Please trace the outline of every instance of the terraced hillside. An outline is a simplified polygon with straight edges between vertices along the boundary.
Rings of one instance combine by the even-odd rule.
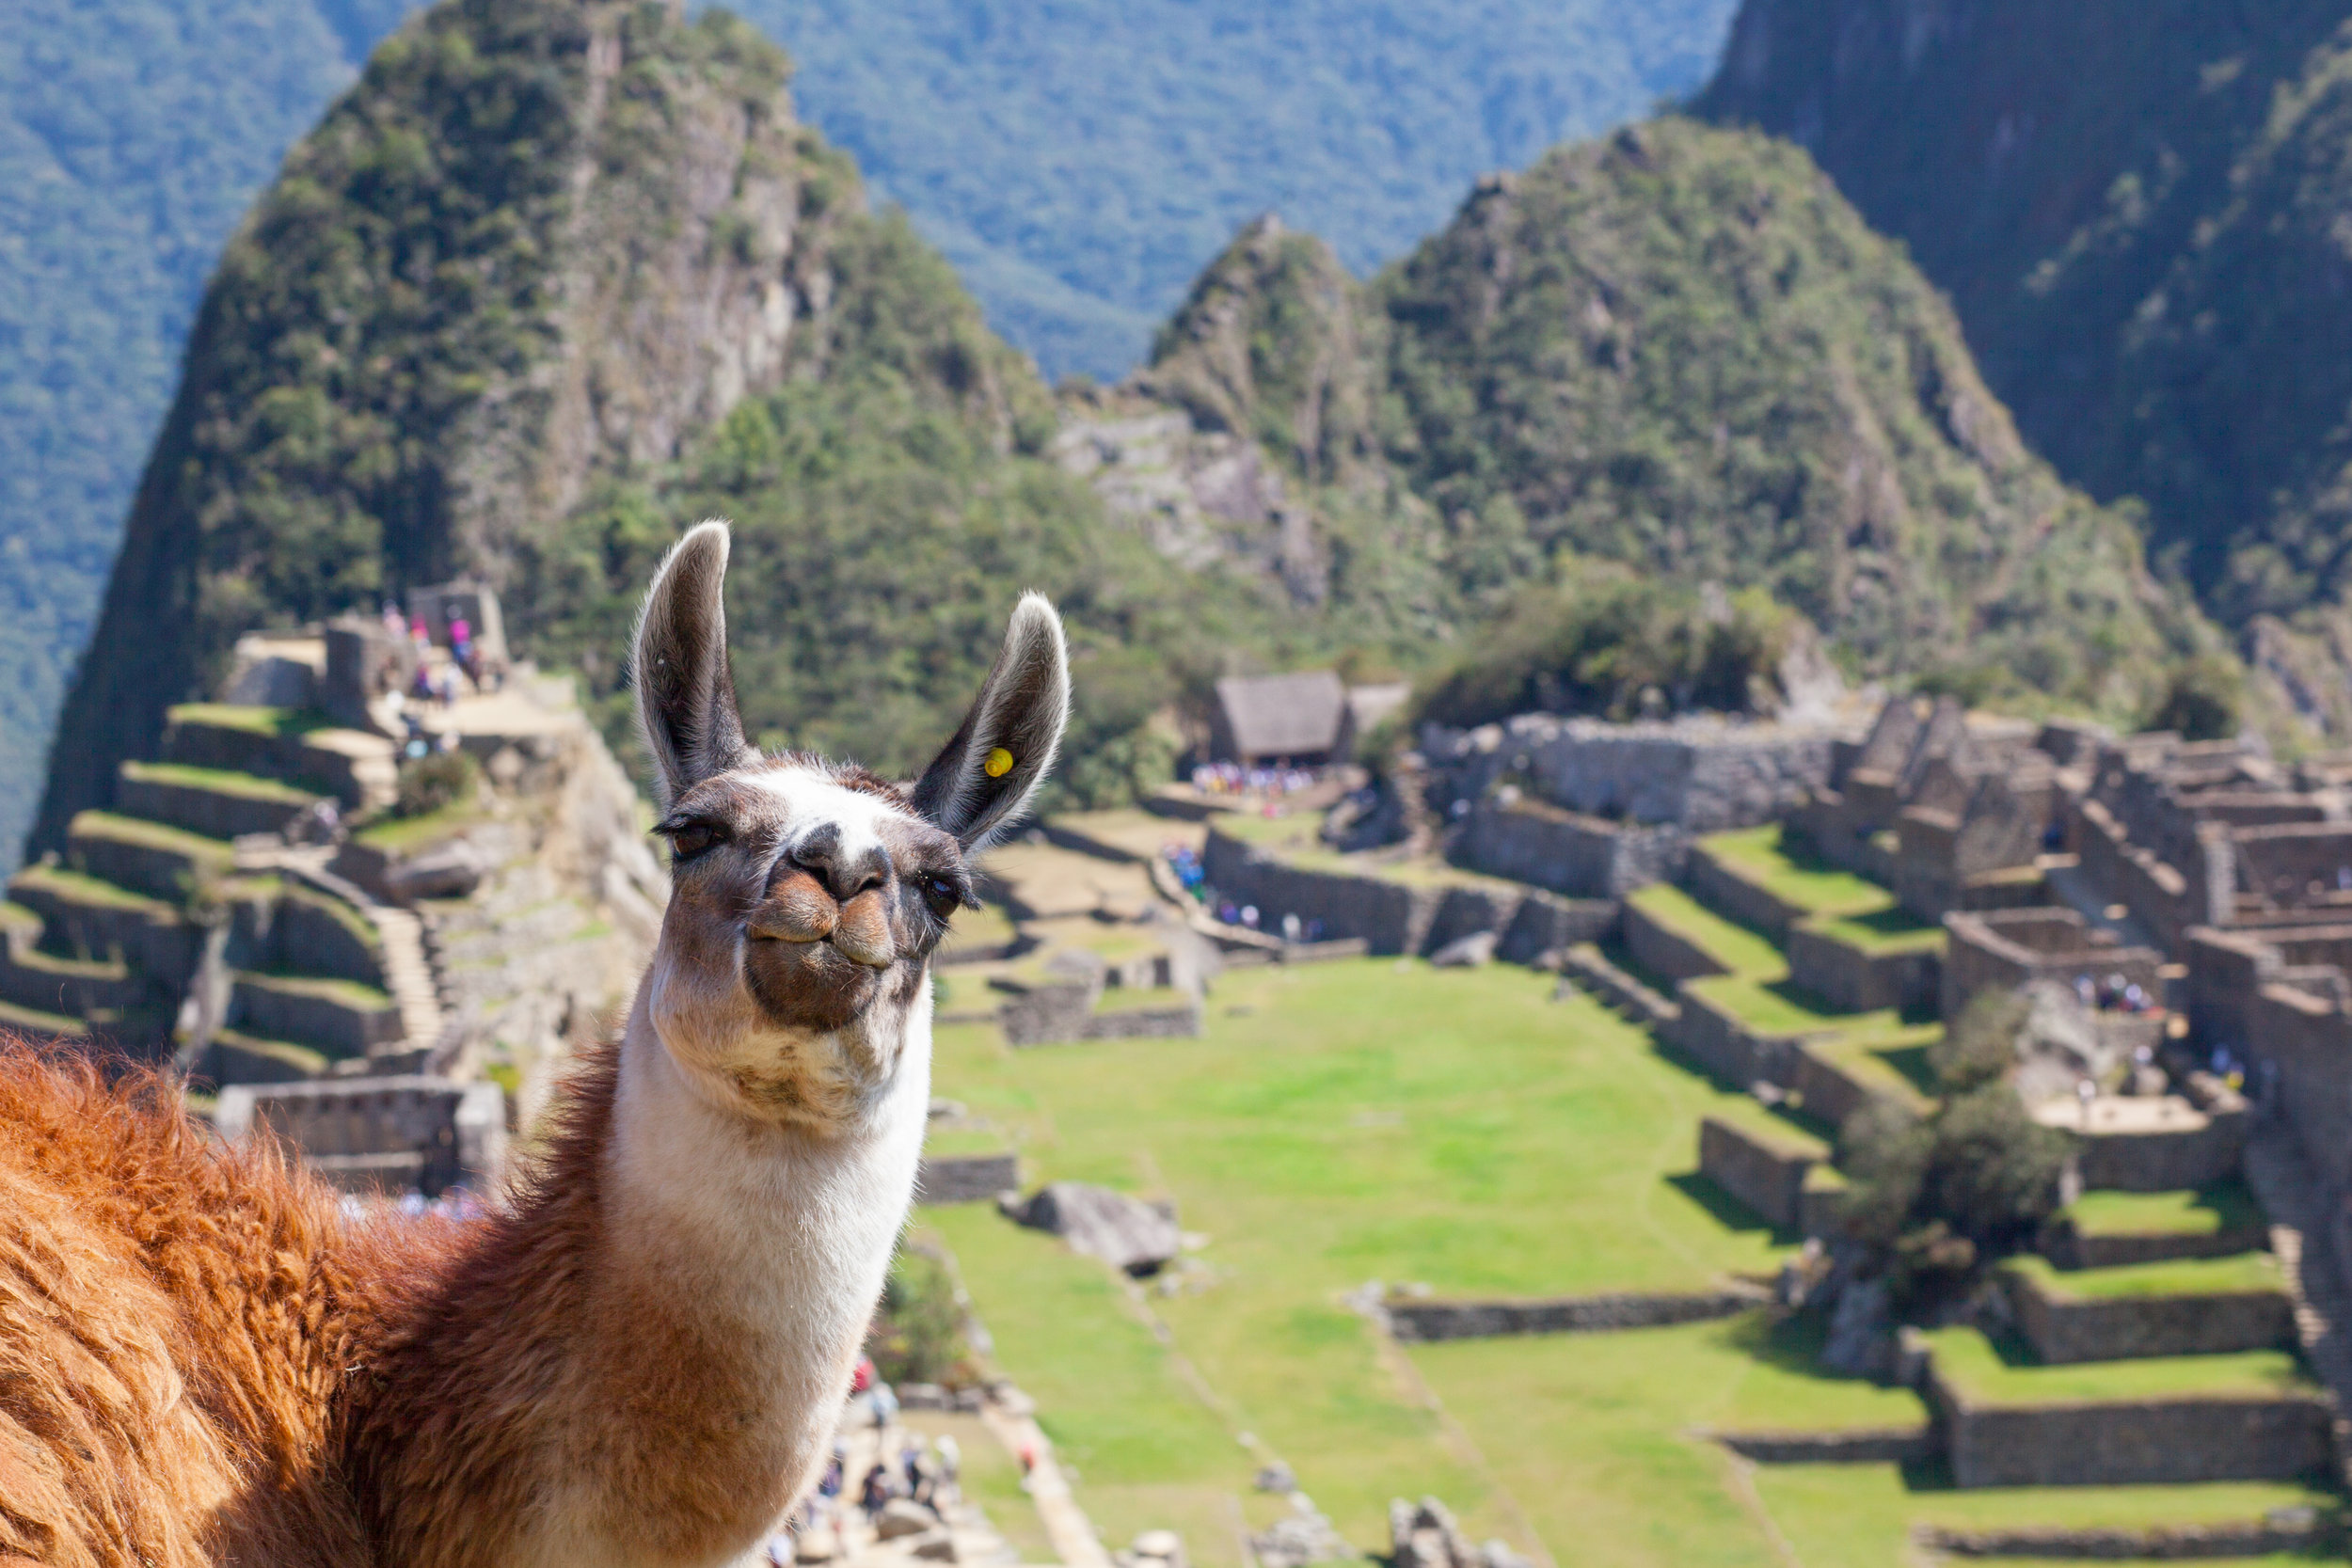
[[[1909,1560],[1932,1540],[2032,1544],[2037,1532],[2109,1530],[2123,1546],[2158,1529],[2199,1531],[2330,1513],[2334,1495],[2302,1478],[1971,1485],[1919,1451],[1945,1399],[2035,1428],[2129,1402],[2199,1417],[2249,1399],[2293,1423],[2312,1394],[2292,1350],[2274,1343],[2042,1367],[2020,1342],[1931,1340],[1941,1385],[1889,1386],[1823,1370],[1820,1322],[1764,1308],[1677,1326],[1433,1342],[1392,1338],[1363,1308],[1375,1305],[1703,1292],[1772,1276],[1804,1230],[1765,1217],[1697,1166],[1698,1128],[1710,1118],[1807,1165],[1789,1192],[1817,1214],[1836,1199],[1830,1155],[1839,1096],[1928,1097],[1924,1051],[1938,1030],[1898,1005],[1840,1009],[1791,977],[1788,932],[1810,927],[1857,949],[1929,945],[1933,934],[1900,928],[1884,889],[1809,863],[1765,832],[1709,840],[1706,856],[1747,894],[1783,901],[1790,922],[1769,931],[1748,897],[1653,890],[1635,904],[1661,937],[1583,955],[1662,1007],[1692,1005],[1803,1054],[1801,1087],[1770,1105],[1705,1069],[1649,1023],[1514,965],[1444,970],[1393,956],[1230,970],[1213,985],[1199,1039],[1096,1040],[1022,1050],[963,1004],[966,971],[954,967],[935,1083],[958,1102],[954,1148],[989,1138],[1018,1152],[1024,1180],[1083,1180],[1172,1201],[1196,1248],[1154,1281],[1130,1280],[972,1202],[925,1210],[925,1227],[950,1248],[1002,1370],[1023,1386],[1107,1544],[1161,1525],[1180,1529],[1196,1562],[1230,1564],[1291,1505],[1250,1485],[1260,1466],[1279,1459],[1357,1548],[1385,1546],[1387,1499],[1437,1493],[1474,1540],[1495,1536],[1548,1563],[1877,1565]],[[2070,1217],[2087,1234],[2139,1226],[2204,1246],[2246,1235],[2242,1191],[2200,1195],[2088,1195]],[[2267,1282],[2264,1257],[2233,1250],[2202,1276],[2077,1271],[2065,1276],[2092,1302]],[[1198,826],[1125,822],[1077,835],[1142,855]]]
[[[197,1079],[212,1085],[308,1079],[341,1070],[382,1071],[422,1063],[439,1042],[444,1020],[414,913],[383,903],[328,869],[331,846],[301,847],[342,813],[382,812],[393,800],[396,773],[391,741],[281,709],[190,704],[171,710],[160,760],[121,763],[113,811],[83,811],[71,821],[65,848],[10,879],[7,945],[0,952],[0,1000],[10,1026],[54,1037],[95,1036],[143,1058],[173,1057]]]

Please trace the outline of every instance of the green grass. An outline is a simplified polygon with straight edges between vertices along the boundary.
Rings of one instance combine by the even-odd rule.
[[[1784,1152],[1819,1160],[1827,1160],[1831,1148],[1827,1142],[1787,1117],[1745,1095],[1732,1095],[1708,1109],[1707,1114]]]
[[[1000,906],[989,905],[977,910],[959,910],[952,918],[948,933],[939,950],[940,961],[952,961],[958,952],[997,949],[1012,942],[1017,932],[1013,922]]]
[[[2063,1212],[2084,1236],[2154,1234],[2212,1235],[2233,1230],[2260,1229],[2267,1224],[2259,1205],[2244,1183],[2235,1179],[2199,1189],[2143,1194],[2105,1191],[2088,1191]]]
[[[149,819],[99,811],[86,811],[75,815],[68,830],[72,837],[105,839],[183,855],[193,861],[226,863],[234,859],[233,844]]]
[[[413,816],[382,818],[353,833],[354,841],[389,853],[405,852],[457,835],[482,819],[481,808],[472,801],[462,801],[434,812]]]
[[[1207,1233],[1208,1290],[1148,1301],[1171,1330],[1170,1348],[1153,1342],[1105,1272],[979,1208],[937,1212],[1009,1374],[1039,1395],[1050,1431],[1082,1447],[1080,1500],[1117,1541],[1181,1499],[1120,1487],[1187,1487],[1186,1517],[1224,1521],[1186,1543],[1202,1562],[1234,1561],[1232,1509],[1262,1524],[1277,1505],[1248,1489],[1256,1463],[1236,1435],[1250,1431],[1298,1468],[1303,1485],[1359,1544],[1384,1542],[1387,1499],[1436,1491],[1467,1515],[1475,1537],[1514,1532],[1479,1474],[1449,1449],[1433,1416],[1395,1378],[1364,1323],[1340,1298],[1369,1281],[1424,1282],[1442,1293],[1520,1295],[1702,1288],[1730,1274],[1764,1274],[1782,1253],[1754,1218],[1724,1212],[1693,1173],[1697,1117],[1753,1102],[1716,1090],[1658,1055],[1645,1035],[1581,996],[1552,1005],[1549,977],[1511,968],[1453,973],[1388,958],[1232,972],[1217,986],[1204,1039],[1086,1042],[1045,1053],[1013,1053],[986,1026],[941,1029],[935,1084],[1017,1142],[1038,1180],[1077,1179],[1175,1197],[1184,1227]],[[1218,1401],[1213,1407],[1164,1367],[1171,1349],[1187,1358]],[[1091,1364],[1116,1351],[1126,1372]]]
[[[2006,1266],[2029,1277],[2042,1294],[2056,1299],[2090,1300],[2284,1291],[2284,1285],[2275,1259],[2266,1252],[2250,1252],[2223,1258],[2181,1259],[2062,1272],[2042,1258],[2029,1256],[2013,1259]]]
[[[1767,938],[1708,909],[1677,886],[1660,882],[1629,894],[1626,902],[1706,952],[1736,977],[1769,979],[1784,977],[1788,973],[1784,956]]]
[[[390,1008],[394,1004],[389,993],[378,988],[348,979],[302,974],[241,972],[235,977],[238,984],[250,984],[262,989],[327,1000],[367,1012]]]
[[[1937,1375],[1971,1403],[2011,1406],[2147,1400],[2153,1398],[2304,1393],[2312,1387],[2291,1354],[2271,1350],[2208,1355],[2157,1357],[2048,1367],[2010,1361],[1981,1331],[1953,1327],[1929,1333]]]
[[[1815,1337],[1794,1324],[1775,1330],[1755,1314],[1723,1322],[1624,1333],[1443,1343],[1414,1348],[1411,1359],[1562,1562],[1629,1568],[1683,1568],[1692,1564],[1771,1565],[1770,1541],[1727,1483],[1733,1462],[1702,1433],[1708,1430],[1917,1427],[1927,1415],[1913,1392],[1820,1374],[1813,1361]]]
[[[284,895],[289,902],[296,902],[326,914],[342,927],[352,939],[369,952],[380,951],[381,937],[373,926],[357,910],[342,900],[311,888],[297,885],[286,889]]]
[[[1778,1036],[1845,1031],[1882,1036],[1899,1031],[1901,1022],[1891,1009],[1866,1014],[1837,1014],[1823,1010],[1819,1002],[1782,977],[1775,979],[1735,974],[1705,977],[1686,983],[1686,992],[1700,995],[1759,1032]]]
[[[1863,915],[1821,915],[1806,921],[1804,928],[1870,955],[1942,950],[1946,941],[1942,927],[1918,922],[1903,911],[1891,907],[1883,911]]]
[[[174,912],[170,904],[85,874],[52,865],[33,866],[18,873],[10,884],[14,889],[41,891],[70,904],[139,911],[167,915]]]
[[[1894,903],[1892,893],[1879,884],[1829,864],[1802,846],[1789,842],[1778,824],[1710,835],[1699,841],[1699,847],[1712,853],[1724,866],[1788,903],[1817,914],[1850,915],[1888,908]]]
[[[19,1031],[77,1037],[87,1032],[87,1025],[79,1019],[0,1001],[0,1030]]]
[[[228,728],[273,737],[297,736],[329,726],[332,721],[325,714],[312,710],[203,703],[177,705],[167,711],[168,723]]]
[[[2229,1482],[2194,1485],[1958,1489],[1925,1487],[1891,1465],[1759,1466],[1752,1476],[1756,1493],[1790,1546],[1790,1560],[1808,1568],[1883,1568],[1925,1560],[1906,1541],[1914,1524],[1979,1529],[2008,1527],[2138,1528],[2259,1519],[2272,1509],[2310,1505],[2327,1513],[2336,1501],[2330,1493],[2291,1482]],[[2297,1556],[2233,1561],[2233,1566],[2310,1561]],[[2027,1568],[2039,1559],[2000,1559],[2001,1568]]]
[[[250,800],[306,806],[319,797],[277,780],[235,771],[161,762],[125,762],[120,769],[123,779],[196,789]]]

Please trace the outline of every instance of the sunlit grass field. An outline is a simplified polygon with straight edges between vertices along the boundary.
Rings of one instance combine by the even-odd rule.
[[[1373,1280],[1454,1294],[1522,1295],[1699,1288],[1728,1275],[1766,1275],[1782,1255],[1774,1237],[1694,1174],[1696,1122],[1708,1111],[1756,1112],[1659,1053],[1645,1035],[1582,997],[1551,1002],[1552,979],[1515,968],[1438,972],[1418,961],[1367,960],[1231,973],[1213,990],[1207,1037],[1009,1049],[983,1025],[941,1030],[935,1085],[1022,1149],[1025,1184],[1067,1177],[1176,1200],[1183,1227],[1206,1237],[1176,1294],[1127,1280],[978,1204],[924,1211],[918,1222],[949,1244],[1005,1371],[1034,1396],[1083,1505],[1113,1547],[1152,1527],[1181,1530],[1196,1562],[1237,1565],[1243,1530],[1263,1528],[1283,1505],[1250,1487],[1258,1465],[1279,1456],[1359,1548],[1384,1553],[1389,1498],[1436,1493],[1477,1540],[1496,1535],[1562,1564],[1780,1564],[1898,1563],[1914,1522],[2111,1522],[2245,1515],[2313,1497],[2294,1485],[1960,1494],[1883,1465],[1753,1468],[1702,1436],[1707,1429],[1910,1426],[1925,1418],[1915,1395],[1820,1374],[1801,1331],[1751,1317],[1668,1329],[1391,1348],[1344,1299]]]

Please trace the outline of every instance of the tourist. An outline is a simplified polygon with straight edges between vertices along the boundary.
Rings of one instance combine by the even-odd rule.
[[[936,1438],[937,1475],[933,1494],[935,1507],[959,1501],[960,1460],[960,1447],[951,1433],[945,1433]]]
[[[477,663],[469,622],[463,615],[453,616],[450,623],[450,632],[452,650],[456,664],[478,692],[482,689],[482,680]]]
[[[893,1497],[887,1466],[878,1460],[867,1471],[862,1482],[859,1502],[870,1527],[878,1520],[880,1514]]]

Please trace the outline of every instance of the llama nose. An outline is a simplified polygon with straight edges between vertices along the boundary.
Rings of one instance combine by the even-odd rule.
[[[791,849],[792,862],[817,878],[836,901],[845,903],[862,892],[886,884],[894,868],[885,847],[871,840],[854,847],[845,847],[838,829],[829,824],[815,830]]]

